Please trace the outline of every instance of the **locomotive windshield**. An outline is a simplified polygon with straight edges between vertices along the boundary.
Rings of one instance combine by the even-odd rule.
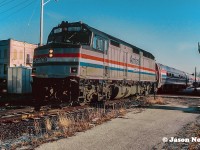
[[[52,30],[48,38],[47,44],[48,43],[65,43],[74,44],[89,45],[90,43],[91,33],[88,29],[83,26],[60,26],[62,27],[57,27]]]

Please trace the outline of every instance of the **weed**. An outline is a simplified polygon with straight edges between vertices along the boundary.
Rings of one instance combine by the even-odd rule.
[[[148,97],[146,98],[145,99],[146,103],[151,105],[152,104],[158,104],[162,105],[165,104],[165,103],[162,97],[156,97],[154,100],[154,97]]]

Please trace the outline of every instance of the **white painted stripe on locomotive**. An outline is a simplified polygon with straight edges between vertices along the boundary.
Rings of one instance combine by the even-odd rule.
[[[100,65],[103,65],[103,62],[99,61],[92,60],[88,59],[80,58],[80,62],[88,63]]]
[[[53,57],[51,58],[47,58],[47,62],[78,62],[79,60],[79,58],[73,57],[64,58],[62,57]]]

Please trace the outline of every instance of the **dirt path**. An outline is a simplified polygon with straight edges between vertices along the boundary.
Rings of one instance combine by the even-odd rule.
[[[179,103],[171,103],[166,106],[162,107],[159,106],[146,109],[140,113],[136,113],[134,109],[121,118],[113,119],[112,121],[105,123],[83,133],[79,133],[75,136],[50,143],[44,144],[37,148],[37,150],[80,150],[78,149],[85,150],[125,150],[123,149],[132,150],[136,150],[141,149],[145,150],[154,148],[161,149],[164,144],[162,141],[163,137],[171,137],[175,135],[183,126],[190,122],[194,121],[199,116],[199,112],[196,111],[191,108],[187,108],[187,106]]]

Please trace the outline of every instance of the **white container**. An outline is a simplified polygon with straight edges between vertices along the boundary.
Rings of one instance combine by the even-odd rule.
[[[32,92],[31,81],[31,74],[32,70],[31,68],[23,67],[8,67],[8,78],[7,83],[8,93],[15,94],[25,94],[30,93]]]

